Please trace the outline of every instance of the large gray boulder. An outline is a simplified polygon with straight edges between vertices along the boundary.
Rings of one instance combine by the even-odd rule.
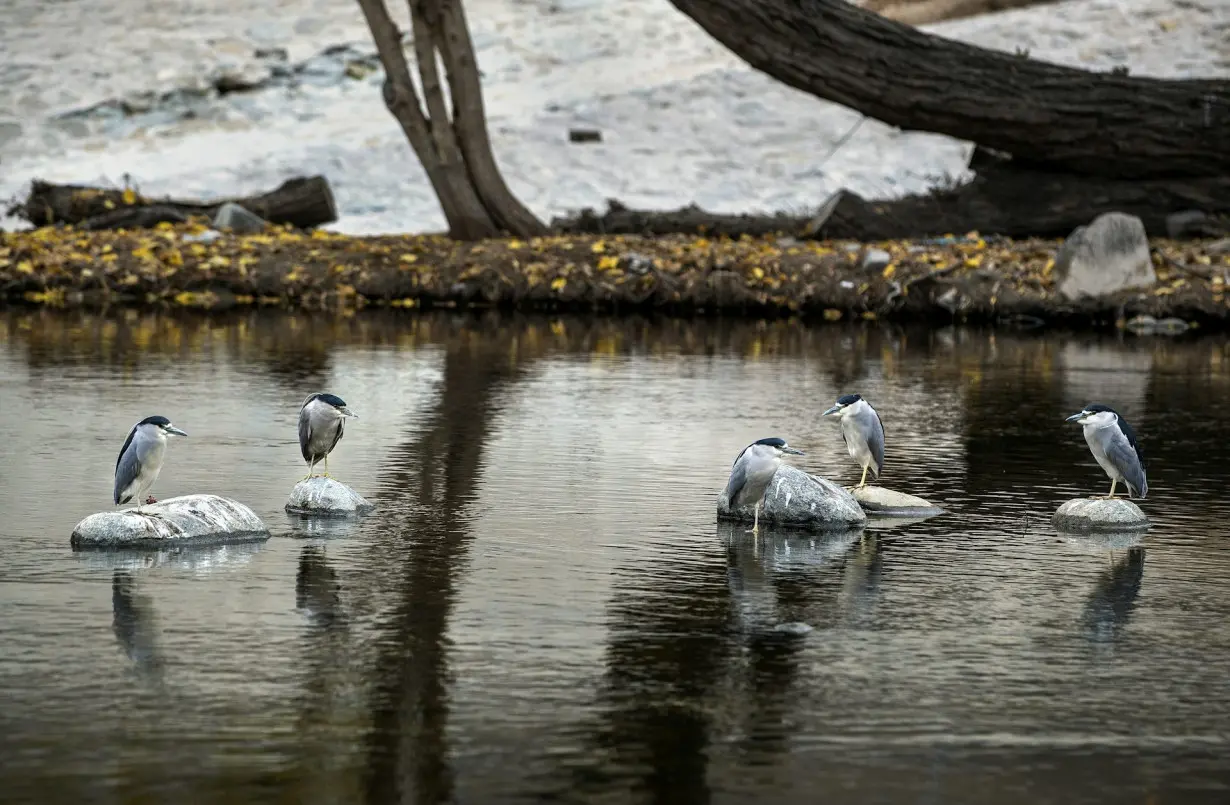
[[[1108,212],[1097,217],[1089,225],[1076,228],[1056,252],[1054,269],[1056,284],[1060,294],[1071,302],[1090,297],[1095,298],[1129,289],[1150,287],[1157,282],[1145,228],[1140,218],[1120,212]]]
[[[1122,532],[1147,529],[1150,523],[1140,508],[1133,502],[1124,498],[1078,498],[1066,502],[1060,506],[1053,517],[1053,525],[1059,530],[1067,532],[1109,531]]]
[[[266,526],[252,510],[238,502],[214,495],[198,494],[177,497],[142,506],[140,512],[130,509],[103,512],[90,515],[77,524],[71,535],[71,545],[75,548],[166,548],[181,545],[210,545],[237,542],[263,541],[270,536]]]
[[[867,516],[853,496],[845,489],[823,478],[809,474],[792,466],[783,464],[778,469],[767,489],[759,517],[761,524],[828,530],[856,528],[866,524]],[[730,520],[752,523],[754,518],[753,504],[732,510],[724,490],[719,495],[717,506],[717,520]]]
[[[925,499],[879,486],[869,485],[852,490],[852,494],[867,514],[882,517],[924,518],[942,514],[944,510]]]
[[[342,517],[364,514],[374,509],[373,505],[354,490],[338,481],[324,476],[315,476],[301,481],[293,488],[284,510],[291,514]]]

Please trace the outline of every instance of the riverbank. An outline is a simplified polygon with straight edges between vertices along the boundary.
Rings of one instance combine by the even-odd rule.
[[[866,319],[1049,323],[1104,327],[1135,316],[1176,317],[1205,328],[1230,329],[1230,305],[1225,294],[1230,258],[1221,241],[1152,241],[1158,283],[1154,288],[1072,305],[1054,292],[1053,270],[1056,241],[984,239],[973,233],[927,241],[866,244],[800,240],[787,236],[738,239],[685,236],[566,236],[459,243],[438,235],[357,237],[319,231],[309,234],[274,227],[255,235],[221,234],[198,225],[162,226],[152,231],[86,232],[49,228],[0,234],[0,302],[59,307],[160,306],[217,310],[247,305],[315,309],[454,307],[609,312],[654,310],[674,315],[712,314],[794,315],[832,320]]]

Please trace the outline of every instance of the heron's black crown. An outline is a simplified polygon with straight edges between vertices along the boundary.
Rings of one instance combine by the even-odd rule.
[[[317,397],[319,400],[336,408],[346,407],[346,403],[338,396],[328,393],[320,393]]]
[[[1118,413],[1113,409],[1105,404],[1095,403],[1091,403],[1086,405],[1083,410],[1092,413],[1106,412],[1115,413],[1118,417]]]
[[[758,440],[753,444],[771,446],[780,448],[786,446],[787,444],[786,440],[778,437],[769,437]]]
[[[147,417],[137,424],[139,425],[154,425],[164,427],[171,424],[170,420],[164,416],[156,415]]]
[[[859,401],[863,398],[858,394],[849,394],[841,396],[836,400],[839,405],[847,406]]]

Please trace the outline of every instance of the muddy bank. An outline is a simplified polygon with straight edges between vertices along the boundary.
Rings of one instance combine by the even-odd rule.
[[[155,306],[218,309],[249,305],[313,309],[384,307],[496,307],[505,309],[610,312],[652,310],[678,315],[719,313],[857,319],[1047,322],[1101,327],[1136,316],[1175,317],[1212,329],[1230,329],[1230,309],[1225,292],[1230,261],[1223,242],[1153,240],[1156,287],[1074,305],[1054,294],[1054,240],[984,239],[972,234],[928,241],[864,243],[801,241],[785,236],[733,239],[690,236],[577,236],[457,243],[437,235],[354,237],[318,231],[309,235],[278,228],[247,236],[220,234],[196,225],[163,226],[140,232],[79,232],[69,229],[0,233],[0,296],[6,304],[34,304],[58,307]],[[874,260],[866,254],[875,248],[887,253]]]

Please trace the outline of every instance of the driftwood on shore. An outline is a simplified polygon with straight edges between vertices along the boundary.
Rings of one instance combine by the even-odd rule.
[[[1220,236],[1230,227],[1230,176],[1137,181],[1104,179],[992,167],[982,169],[973,181],[954,189],[886,201],[868,201],[851,192],[840,192],[813,214],[792,216],[780,213],[759,215],[711,213],[695,206],[665,211],[633,210],[612,199],[602,215],[587,209],[574,216],[553,220],[553,227],[564,233],[665,235],[675,233],[701,233],[732,237],[788,233],[798,237],[871,241],[931,237],[973,231],[1016,238],[1062,238],[1105,212],[1117,211],[1139,216],[1151,237],[1169,237],[1168,216],[1195,210],[1206,215],[1206,222],[1185,235]]]
[[[108,189],[35,180],[26,199],[9,211],[36,226],[69,224],[84,230],[137,229],[150,227],[163,222],[182,223],[196,216],[211,218],[224,203],[235,203],[271,223],[286,224],[305,229],[337,221],[338,212],[329,183],[323,176],[291,178],[272,191],[256,195],[207,201],[147,198],[131,190]]]

